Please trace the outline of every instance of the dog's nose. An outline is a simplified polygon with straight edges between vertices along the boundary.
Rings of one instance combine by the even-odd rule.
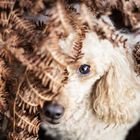
[[[63,116],[64,112],[64,107],[63,106],[56,103],[50,102],[46,103],[45,102],[44,109],[46,117],[51,118],[49,119],[57,120],[59,119]]]

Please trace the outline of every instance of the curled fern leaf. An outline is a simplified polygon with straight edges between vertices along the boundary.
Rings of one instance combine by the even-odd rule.
[[[3,0],[1,1],[0,2],[0,10],[1,8],[0,17],[0,24],[3,26],[7,26],[9,22],[9,15],[10,15],[12,10],[13,10],[15,4],[15,0]]]
[[[31,15],[36,15],[45,9],[44,1],[42,0],[33,0],[35,1],[29,0],[20,0],[19,3],[20,9],[21,7],[24,11],[24,9],[28,10],[28,13]]]
[[[138,74],[139,76],[140,72],[140,42],[138,42],[135,46],[134,50],[133,51],[133,55],[135,62],[135,70]]]
[[[11,23],[14,30],[17,30],[15,31],[19,33],[18,34],[24,35],[23,34],[25,35],[23,36],[28,38],[28,40],[32,40],[33,38],[35,39],[36,34],[35,25],[30,22],[31,21],[24,19],[26,18],[23,18],[22,14],[19,13],[21,12],[16,11],[12,11],[10,15],[10,19],[9,17],[10,23]]]
[[[65,57],[67,60],[67,55],[65,55],[62,51],[61,53],[61,49],[57,42],[53,42],[52,44],[46,40],[41,46],[37,48],[37,45],[32,52],[33,53],[27,53],[25,49],[23,48],[8,48],[13,55],[20,61],[21,61],[22,65],[26,66],[28,70],[32,71],[35,75],[37,77],[42,80],[42,84],[45,86],[49,86],[47,87],[53,91],[51,92],[58,92],[58,90],[63,84],[62,82],[65,76],[63,73],[63,72],[66,68],[67,64],[65,61]]]
[[[30,118],[32,117],[26,117],[28,116],[24,113],[22,112],[24,111],[20,112],[22,111],[17,111],[15,110],[16,124],[16,125],[24,130],[28,131],[29,133],[33,133],[35,136],[38,132],[40,123],[38,119],[36,117]]]
[[[1,0],[0,3],[0,8],[5,9],[11,9],[15,3],[15,0]]]
[[[69,35],[70,33],[74,32],[75,28],[76,25],[74,20],[73,18],[75,17],[75,13],[72,12],[67,4],[62,0],[63,1],[59,0],[58,1],[54,3],[51,9],[49,10],[48,15],[49,19],[49,23],[47,24],[46,29],[47,31],[46,32],[50,34],[54,34],[54,33],[58,35],[60,37],[65,37]]]
[[[1,57],[0,59],[0,111],[4,110],[7,104],[6,103],[6,82],[9,77],[10,72],[3,59]]]
[[[16,96],[15,102],[16,106],[22,109],[23,110],[28,110],[29,114],[34,114],[38,111],[39,107],[39,106],[43,106],[44,101],[48,101],[51,100],[54,95],[54,94],[51,93],[51,90],[43,86],[42,86],[41,82],[34,77],[34,75],[32,75],[28,73],[28,75],[27,73],[24,80],[21,84],[19,88],[19,90]]]
[[[76,62],[83,57],[84,54],[82,53],[83,41],[83,40],[85,36],[85,31],[83,30],[82,34],[78,34],[78,32],[76,37],[75,38],[77,39],[74,40],[72,53],[72,57],[70,59],[70,63],[75,63]]]
[[[27,133],[26,131],[22,131],[19,133],[15,133],[17,132],[11,133],[9,135],[9,139],[16,140],[38,140],[38,137]]]

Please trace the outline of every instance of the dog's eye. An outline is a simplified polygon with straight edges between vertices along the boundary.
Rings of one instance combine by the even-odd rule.
[[[82,74],[88,74],[90,71],[90,66],[86,64],[84,64],[79,67],[79,72]]]

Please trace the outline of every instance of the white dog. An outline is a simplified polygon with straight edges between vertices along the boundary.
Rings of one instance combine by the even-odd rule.
[[[86,31],[84,38],[82,40],[82,52],[84,55],[77,61],[68,65],[67,70],[69,74],[67,83],[64,87],[60,95],[55,98],[53,102],[49,102],[44,105],[44,111],[42,115],[42,128],[45,129],[45,134],[47,138],[51,138],[55,140],[120,140],[124,140],[129,130],[132,126],[136,124],[140,117],[140,77],[138,77],[134,70],[134,62],[132,54],[134,47],[135,42],[137,42],[139,37],[135,38],[131,36],[127,37],[128,41],[121,41],[120,36],[118,43],[112,43],[111,36],[110,30],[105,26],[103,22],[97,23],[102,26],[106,37],[104,38],[100,36],[98,32],[94,30],[90,30]],[[75,34],[71,33],[67,39],[59,41],[59,44],[66,54],[71,50],[72,43],[75,38]],[[117,38],[113,39],[117,41]]]

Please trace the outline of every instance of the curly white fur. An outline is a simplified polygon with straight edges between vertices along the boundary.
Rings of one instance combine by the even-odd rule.
[[[109,41],[105,39],[103,40],[99,39],[96,33],[90,32],[86,34],[85,39],[83,43],[83,49],[84,57],[74,65],[69,65],[68,69],[69,75],[69,79],[67,85],[65,85],[64,89],[61,95],[55,100],[65,107],[65,113],[61,120],[59,124],[55,125],[50,124],[45,121],[45,117],[42,116],[43,121],[42,125],[47,129],[47,134],[54,135],[54,137],[61,137],[58,139],[65,140],[124,140],[126,135],[131,127],[139,120],[140,116],[140,79],[134,71],[134,67],[133,60],[131,54],[132,50],[131,46],[127,49],[122,46],[117,47],[113,47]],[[81,75],[78,70],[79,66],[83,64],[87,64],[91,66],[91,72],[86,75]],[[65,44],[62,40],[60,43],[63,49],[67,48],[70,43],[65,46],[66,42]]]

